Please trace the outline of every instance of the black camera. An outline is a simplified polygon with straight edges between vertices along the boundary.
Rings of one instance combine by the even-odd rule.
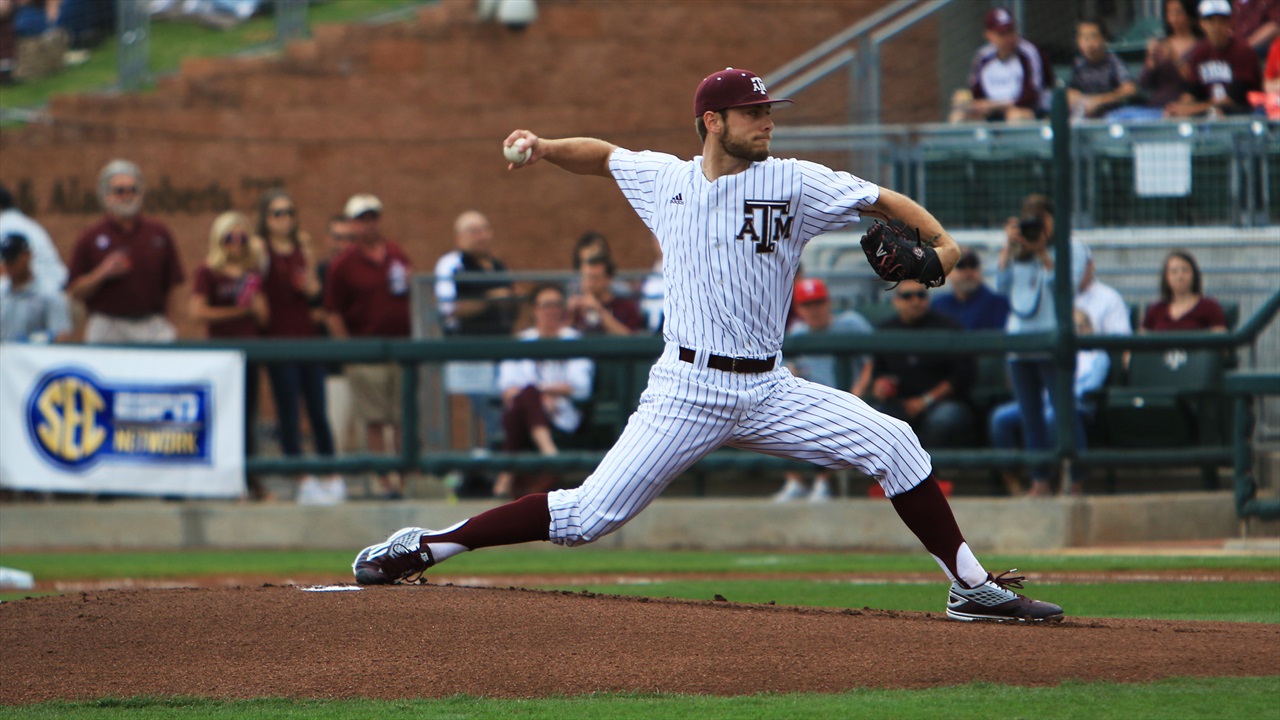
[[[1030,242],[1035,242],[1041,239],[1044,229],[1044,221],[1039,215],[1022,217],[1019,221],[1019,230],[1021,237]]]

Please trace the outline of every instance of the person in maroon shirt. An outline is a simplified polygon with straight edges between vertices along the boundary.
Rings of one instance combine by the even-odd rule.
[[[319,295],[320,287],[308,234],[299,228],[297,207],[291,196],[282,190],[270,190],[260,200],[257,236],[267,251],[268,267],[264,282],[264,290],[270,310],[270,320],[263,335],[279,338],[318,338],[319,333],[312,310],[312,300]],[[283,454],[292,458],[301,454],[300,399],[306,410],[316,454],[327,457],[334,456],[334,440],[326,413],[325,381],[326,369],[322,364],[302,362],[268,363],[267,370],[277,417],[278,436]],[[340,475],[331,475],[323,480],[309,474],[301,478],[296,498],[300,504],[339,504],[346,498],[345,482]]]
[[[633,299],[620,297],[615,294],[612,286],[616,270],[612,260],[604,255],[593,255],[583,260],[579,272],[581,292],[569,298],[568,306],[572,317],[572,326],[584,335],[627,335],[635,333],[644,327],[644,319],[637,302]]]
[[[1187,89],[1178,100],[1166,107],[1166,115],[1177,117],[1197,116],[1205,114],[1241,114],[1252,112],[1247,93],[1261,90],[1261,64],[1259,58],[1244,40],[1233,37],[1231,23],[1231,6],[1228,0],[1201,0],[1199,7],[1200,23],[1206,37],[1192,49],[1185,66]]]
[[[1194,257],[1184,250],[1174,250],[1165,258],[1160,283],[1161,300],[1147,307],[1141,327],[1144,332],[1157,331],[1171,331],[1206,330],[1220,332],[1227,330],[1227,321],[1221,305],[1214,299],[1203,295],[1202,276]]]
[[[133,162],[113,159],[99,174],[98,196],[106,215],[82,233],[73,248],[67,287],[68,296],[87,305],[88,317],[85,329],[85,342],[92,343],[172,342],[177,335],[168,313],[177,287],[184,281],[181,262],[170,231],[163,225],[141,214],[145,191],[141,171]]]
[[[215,219],[210,230],[209,251],[205,261],[196,270],[188,309],[190,319],[205,324],[209,339],[234,339],[257,338],[269,321],[269,309],[263,292],[261,271],[265,258],[263,247],[250,233],[250,223],[244,215],[236,212],[225,212]],[[255,428],[258,410],[260,368],[249,362],[245,367],[245,397],[244,448],[246,456],[256,453]],[[255,478],[249,477],[250,494],[259,499],[266,496]]]
[[[354,245],[334,261],[328,270],[323,304],[330,333],[334,338],[359,337],[407,337],[410,332],[409,281],[411,266],[408,257],[400,247],[386,238],[378,228],[383,205],[375,196],[364,194],[351,197],[344,209],[356,238]],[[355,420],[364,425],[367,448],[374,454],[397,449],[400,443],[401,371],[397,364],[349,364],[345,371],[351,387]],[[380,477],[385,497],[391,499],[403,498],[403,481],[397,474]],[[389,426],[394,433],[393,447],[388,449],[384,433]]]

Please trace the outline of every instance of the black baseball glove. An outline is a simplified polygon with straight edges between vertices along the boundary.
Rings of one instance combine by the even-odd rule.
[[[928,287],[937,287],[944,284],[945,276],[941,264],[933,247],[921,241],[918,229],[910,227],[898,219],[888,223],[876,222],[861,239],[861,245],[870,264],[879,277],[887,281],[896,283],[906,280],[914,280]]]

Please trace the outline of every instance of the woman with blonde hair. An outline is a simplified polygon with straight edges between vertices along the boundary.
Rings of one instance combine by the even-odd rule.
[[[290,195],[280,188],[264,193],[260,202],[257,233],[270,261],[264,280],[264,289],[271,311],[264,335],[275,338],[319,338],[315,312],[321,292],[308,234],[299,228],[297,206]],[[334,440],[326,413],[325,381],[326,369],[323,364],[303,362],[271,363],[267,368],[277,419],[281,450],[288,458],[301,455],[300,400],[305,407],[316,454],[328,457],[334,456]],[[344,502],[346,495],[345,482],[340,475],[332,475],[323,481],[311,475],[304,475],[298,488],[297,501],[302,504],[334,504]]]
[[[212,339],[238,339],[259,337],[270,316],[266,296],[262,292],[262,268],[266,257],[261,244],[252,237],[249,219],[239,212],[224,212],[213,221],[210,232],[209,250],[205,260],[196,270],[189,310],[192,319],[205,325],[208,337]],[[245,381],[245,455],[251,455],[255,452],[254,429],[258,406],[259,367],[247,363]],[[261,498],[264,494],[251,478],[250,487],[253,497]]]

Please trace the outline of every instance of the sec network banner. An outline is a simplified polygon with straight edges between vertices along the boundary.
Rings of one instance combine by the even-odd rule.
[[[34,346],[0,343],[0,487],[37,491],[203,497],[239,497],[245,493],[243,429],[244,417],[244,355],[235,351],[183,351],[161,348],[113,349],[84,346]]]

